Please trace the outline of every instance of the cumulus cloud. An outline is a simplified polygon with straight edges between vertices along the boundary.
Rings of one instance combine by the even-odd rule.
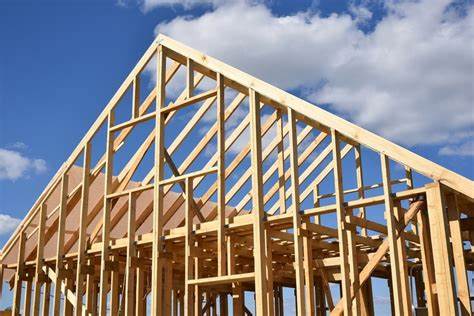
[[[0,235],[9,233],[11,232],[20,224],[21,220],[19,219],[6,214],[0,214]]]
[[[29,158],[25,156],[21,153],[17,151],[0,148],[0,180],[6,179],[11,180],[16,180],[20,178],[28,176],[32,172],[38,174],[45,172],[47,168],[46,163],[43,159],[39,159]]]
[[[456,156],[469,156],[474,157],[474,141],[466,141],[468,142],[458,145],[447,145],[443,147],[439,150],[439,154],[442,155],[451,156],[455,155]]]
[[[215,6],[225,1],[226,0],[140,0],[139,2],[143,11],[147,12],[155,8],[162,6],[181,6],[185,8],[185,9],[189,9],[196,6],[203,5],[210,5]],[[119,5],[124,5],[124,0],[119,0]]]
[[[460,9],[447,0],[425,1],[391,1],[385,4],[387,13],[369,33],[364,33],[359,27],[360,22],[371,18],[372,14],[367,7],[351,6],[348,14],[332,14],[325,17],[310,11],[284,16],[276,16],[263,4],[250,4],[244,1],[222,4],[212,11],[197,17],[178,17],[170,21],[159,24],[154,33],[164,33],[282,88],[295,91],[316,104],[322,104],[352,121],[397,142],[410,146],[421,144],[445,144],[455,135],[465,134],[474,124],[473,100],[474,44],[474,5],[468,4]],[[470,138],[461,138],[456,146],[463,147]]]

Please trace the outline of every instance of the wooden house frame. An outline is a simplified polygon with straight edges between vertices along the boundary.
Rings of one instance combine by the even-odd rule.
[[[254,292],[255,315],[284,315],[283,288],[293,288],[297,315],[374,315],[374,303],[371,281],[374,276],[386,280],[390,286],[390,299],[394,315],[413,315],[415,306],[429,315],[472,315],[468,273],[473,269],[474,219],[474,182],[465,178],[324,110],[165,36],[158,35],[70,156],[49,183],[0,254],[0,279],[8,282],[13,293],[12,315],[228,315],[250,315],[246,293]],[[116,156],[128,142],[137,147],[118,171],[114,164]],[[130,117],[117,123],[115,111],[128,92]],[[134,130],[145,124],[151,128],[141,143],[129,139]],[[151,155],[151,167],[139,181],[135,179],[137,169],[147,160],[145,155]],[[146,95],[142,79],[152,68],[152,90]],[[189,135],[204,118],[207,122],[200,138]],[[98,147],[95,140],[101,130],[105,131],[105,143]],[[329,287],[339,285],[341,298],[337,301]],[[381,182],[365,184],[367,171]],[[414,174],[426,180],[416,187]],[[181,82],[182,91],[176,92],[174,80]],[[383,220],[370,220],[373,211]],[[372,160],[363,160],[367,151],[372,153]],[[354,186],[348,189],[348,179],[353,179]]]

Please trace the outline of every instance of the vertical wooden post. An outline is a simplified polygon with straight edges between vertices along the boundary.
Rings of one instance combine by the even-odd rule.
[[[164,284],[165,288],[164,295],[164,315],[171,315],[172,306],[172,302],[173,280],[173,266],[172,261],[173,260],[169,259],[166,262],[165,267]]]
[[[47,206],[44,202],[40,207],[38,228],[37,247],[36,252],[35,275],[35,285],[33,301],[33,316],[39,316],[39,311],[41,295],[41,288],[44,281],[44,273],[42,269],[43,265],[44,253],[44,244],[45,228],[47,212]]]
[[[82,178],[81,199],[79,221],[79,235],[78,240],[76,280],[76,301],[75,316],[81,316],[83,307],[82,304],[83,300],[84,284],[85,275],[84,270],[86,259],[87,225],[87,221],[89,197],[90,171],[90,163],[91,159],[90,146],[90,142],[87,142],[83,150],[83,163]]]
[[[104,197],[104,204],[102,220],[102,238],[101,261],[100,279],[99,288],[99,316],[106,316],[107,308],[107,292],[109,288],[109,276],[110,274],[109,267],[110,257],[109,259],[110,225],[110,215],[112,207],[112,199],[110,199],[108,195],[112,193],[113,166],[114,146],[114,132],[110,130],[114,125],[114,110],[112,109],[108,115],[107,136],[106,151],[105,174]]]
[[[399,234],[397,231],[397,218],[395,215],[394,203],[392,197],[390,172],[389,167],[389,159],[385,154],[381,153],[380,155],[381,161],[382,175],[385,204],[385,215],[387,223],[387,227],[390,253],[390,260],[391,280],[393,295],[393,303],[396,315],[403,315],[404,311],[404,304],[409,304],[404,299],[402,285],[403,287],[402,275],[401,271],[402,271],[400,254],[397,241]]]
[[[186,87],[187,87],[186,91],[187,95],[187,99],[191,98],[193,96],[194,92],[194,68],[192,60],[189,58],[187,58],[186,62],[187,66],[186,81]]]
[[[410,315],[412,312],[412,299],[410,289],[407,260],[406,251],[406,244],[404,236],[403,236],[402,232],[397,232],[397,251],[400,253],[398,254],[400,261],[400,269],[399,274],[400,274],[402,301],[404,302],[403,309],[403,313],[406,315]],[[403,223],[404,213],[400,201],[394,202],[394,215],[397,223]]]
[[[33,280],[28,280],[26,281],[25,298],[23,312],[23,314],[21,315],[30,316],[31,308],[31,303],[32,285]]]
[[[426,186],[427,190],[426,194],[430,224],[435,273],[436,285],[439,307],[439,311],[441,315],[458,315],[458,306],[455,292],[453,271],[451,264],[453,260],[449,239],[449,228],[443,189],[439,183],[433,183]]]
[[[74,281],[72,276],[71,276],[73,268],[73,264],[71,260],[68,260],[66,268],[68,271],[65,281],[66,286],[64,287],[68,290],[69,290],[71,289]],[[73,306],[72,301],[71,303],[65,294],[64,299],[64,316],[72,316],[73,312]]]
[[[65,228],[67,209],[68,183],[68,176],[66,170],[61,179],[61,192],[59,214],[58,221],[56,253],[56,269],[55,267],[56,277],[54,290],[53,313],[54,316],[58,316],[60,313],[61,286],[63,280],[64,270],[63,255],[64,257],[64,244]]]
[[[232,295],[233,315],[242,315],[243,311],[243,301],[244,303],[243,295],[243,291],[240,282],[232,282]],[[228,258],[227,262],[228,266],[227,270],[230,275],[235,274],[235,259],[233,245],[233,236],[227,236],[227,258]]]
[[[222,276],[226,274],[226,250],[224,224],[225,226],[225,207],[226,209],[225,200],[225,155],[225,127],[224,125],[225,121],[224,84],[224,78],[220,73],[217,76],[217,165],[218,169],[217,174],[217,219],[218,223],[217,234],[217,266],[218,276]]]
[[[286,193],[285,182],[286,184],[285,177],[285,167],[284,162],[285,164],[284,153],[284,125],[282,113],[282,110],[278,109],[276,110],[277,116],[277,132],[278,142],[277,147],[278,155],[277,160],[278,158],[278,174],[279,196],[280,214],[286,213]]]
[[[262,155],[261,132],[260,109],[260,101],[258,95],[253,89],[249,89],[249,103],[250,107],[251,157],[252,179],[252,186],[253,224],[254,248],[255,283],[256,305],[256,315],[261,316],[268,315],[267,293],[267,283],[265,279],[266,266],[265,261],[265,236],[264,232],[265,228],[263,224],[265,214],[264,210],[263,197]]]
[[[89,271],[89,272],[86,277],[86,309],[88,314],[91,315],[96,315],[97,311],[97,307],[95,303],[97,296],[97,292],[95,292],[95,288],[94,271]],[[90,266],[92,265],[91,259],[87,259],[87,265]]]
[[[461,309],[461,315],[471,315],[472,311],[470,297],[465,258],[464,253],[462,234],[459,221],[460,219],[460,213],[458,208],[457,197],[453,194],[447,194],[446,198],[447,212],[451,237],[452,248],[457,280],[457,291]]]
[[[44,287],[43,300],[42,311],[41,315],[45,316],[49,316],[50,305],[51,289],[51,281],[47,280],[49,281],[46,281]]]
[[[430,316],[439,315],[438,302],[437,297],[433,290],[433,287],[435,283],[434,266],[431,243],[430,231],[429,227],[427,210],[424,209],[417,213],[418,235],[420,239],[420,248],[422,264],[422,270],[425,293],[427,303],[428,315]]]
[[[315,316],[315,303],[314,282],[313,263],[312,248],[312,240],[311,236],[305,235],[303,239],[304,258],[305,270],[305,295],[307,303],[307,311],[306,315],[311,316]]]
[[[291,109],[288,110],[288,118],[290,126],[289,131],[291,183],[292,206],[293,216],[292,215],[293,223],[294,246],[295,266],[296,285],[297,313],[298,316],[306,315],[306,302],[304,290],[303,249],[303,241],[301,227],[300,200],[299,183],[297,136],[296,127],[296,120],[294,111]]]
[[[20,229],[18,240],[17,268],[16,271],[15,276],[13,297],[12,316],[16,316],[20,315],[20,309],[22,289],[22,280],[24,276],[24,257],[26,237],[24,230],[21,226]]]
[[[359,199],[361,199],[365,198],[364,184],[362,164],[362,150],[360,145],[358,145],[354,147],[355,160],[356,166],[356,178],[357,182],[358,194]],[[358,216],[363,219],[366,219],[366,211],[365,207],[361,207],[360,209],[359,207],[359,212]],[[361,229],[361,235],[363,236],[367,236],[367,230],[364,226]]]
[[[135,311],[135,315],[140,316],[144,316],[145,314],[145,308],[144,310],[145,304],[145,289],[146,275],[143,266],[139,264],[136,269],[136,292]],[[137,255],[139,262],[142,257],[142,251],[144,250],[139,250]]]
[[[159,45],[157,55],[157,72],[156,103],[155,133],[154,182],[153,219],[153,232],[152,255],[152,283],[151,300],[152,304],[151,311],[152,315],[159,315],[163,313],[162,295],[163,285],[162,276],[163,265],[162,242],[162,235],[163,195],[163,186],[158,183],[163,179],[164,163],[164,118],[161,110],[164,106],[165,101],[166,69],[166,56],[161,45]]]
[[[336,130],[331,129],[333,164],[334,181],[336,198],[336,208],[339,245],[339,250],[341,261],[341,283],[342,295],[341,300],[343,300],[344,314],[347,315],[352,315],[352,306],[351,293],[349,260],[348,262],[349,249],[348,240],[346,232],[346,223],[345,219],[346,215],[345,211],[342,181],[342,172],[340,148],[339,134]]]
[[[124,293],[125,297],[125,315],[132,315],[134,311],[135,277],[135,267],[133,263],[134,259],[136,259],[136,245],[135,241],[136,221],[136,197],[133,193],[129,193],[128,198],[128,218],[127,241],[127,254],[125,266],[125,289]]]
[[[1,262],[0,260],[0,300],[2,299],[3,289],[4,282],[3,281],[4,265]]]
[[[272,260],[273,262],[272,249],[272,241],[270,231],[270,229],[265,229],[265,241],[266,275],[265,277],[267,282],[266,290],[267,300],[268,308],[267,306],[268,315],[274,316],[273,287],[274,289],[273,280],[273,267]]]
[[[139,117],[140,99],[140,76],[136,75],[133,81],[133,91],[132,110],[132,119],[138,118]]]
[[[188,177],[185,181],[186,194],[185,199],[186,199],[185,210],[185,227],[186,231],[185,240],[185,283],[184,306],[184,314],[192,316],[194,314],[193,299],[193,286],[189,284],[189,280],[193,280],[193,261],[192,254],[193,240],[192,236],[193,226],[193,220],[194,214],[192,209],[193,203],[193,179]],[[199,300],[196,296],[195,300]]]
[[[112,255],[112,261],[114,264],[112,265],[111,278],[110,276],[111,281],[110,288],[110,311],[111,315],[117,315],[119,310],[119,300],[120,292],[119,294],[120,282],[120,273],[118,257],[116,255]]]

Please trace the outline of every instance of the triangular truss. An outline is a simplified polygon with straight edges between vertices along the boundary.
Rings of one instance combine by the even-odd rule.
[[[467,274],[472,268],[472,248],[464,248],[463,241],[473,243],[474,182],[311,104],[165,36],[159,34],[71,155],[58,171],[3,249],[0,258],[0,278],[9,281],[13,294],[13,314],[69,315],[147,315],[206,315],[219,309],[220,314],[250,315],[243,291],[255,291],[255,314],[260,315],[284,315],[283,288],[294,288],[297,315],[339,315],[343,314],[372,315],[374,311],[371,277],[388,279],[394,314],[411,315],[413,304],[433,315],[471,314],[471,306]],[[339,284],[342,299],[335,301],[329,284]],[[412,293],[411,281],[415,283],[416,293]]]

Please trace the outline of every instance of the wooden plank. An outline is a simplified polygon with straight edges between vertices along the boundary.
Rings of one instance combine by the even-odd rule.
[[[253,280],[255,275],[252,271],[248,273],[239,274],[220,276],[222,277],[211,277],[195,279],[189,279],[187,283],[190,285],[202,285],[211,286],[236,282],[246,282],[251,281]]]
[[[102,217],[102,239],[101,262],[99,289],[99,316],[106,316],[107,308],[107,292],[109,288],[109,280],[110,272],[108,268],[108,263],[110,262],[109,253],[110,229],[110,215],[112,208],[112,200],[106,197],[112,193],[113,161],[114,152],[113,151],[114,133],[110,133],[110,129],[114,124],[115,119],[113,110],[111,111],[108,117],[106,149],[106,162],[105,169],[104,192],[104,207]]]
[[[299,185],[298,154],[297,139],[296,124],[296,120],[294,111],[290,109],[288,112],[289,130],[290,165],[291,177],[292,216],[293,231],[294,239],[294,256],[295,260],[294,264],[296,283],[297,315],[301,316],[306,315],[306,302],[304,288],[304,279],[303,244],[303,240],[301,232],[300,196]]]
[[[14,278],[13,302],[12,307],[12,315],[16,316],[20,316],[20,308],[22,292],[22,279],[24,271],[24,257],[26,237],[23,229],[21,229],[18,241],[17,265],[16,272]]]
[[[90,142],[87,142],[84,147],[83,156],[82,183],[81,190],[81,199],[79,221],[79,235],[78,240],[76,278],[76,300],[77,298],[75,313],[76,316],[82,316],[82,303],[84,288],[85,275],[83,270],[86,263],[86,251],[87,229],[87,222],[89,198],[90,173],[91,155],[91,146]]]
[[[391,281],[393,294],[395,313],[398,315],[402,315],[403,311],[403,307],[406,302],[403,301],[402,286],[401,265],[400,260],[401,260],[397,242],[398,236],[396,227],[397,220],[395,216],[394,203],[392,197],[392,192],[390,183],[391,177],[390,179],[389,159],[384,153],[380,154],[385,202],[385,216],[387,223],[387,228],[390,253]]]
[[[272,254],[273,250],[273,246],[272,237],[270,229],[265,229],[265,258],[266,272],[265,277],[267,284],[266,289],[267,303],[268,305],[267,310],[269,316],[274,316],[274,301],[273,299],[274,295],[273,266],[273,256]]]
[[[44,282],[43,273],[42,269],[44,256],[44,234],[46,221],[47,211],[47,205],[43,202],[39,215],[39,227],[38,231],[36,255],[35,270],[35,274],[34,278],[35,282],[35,286],[33,300],[33,316],[38,316],[39,312],[41,296],[41,288]]]
[[[285,169],[284,146],[284,123],[281,110],[277,110],[277,150],[278,154],[277,158],[278,168],[277,166],[278,172],[279,200],[279,204],[280,214],[286,213],[286,190],[285,185],[286,181],[285,176]]]
[[[262,172],[262,155],[261,132],[260,107],[260,102],[258,96],[253,89],[249,89],[249,101],[251,121],[250,127],[251,143],[251,157],[252,179],[252,190],[253,220],[253,228],[255,279],[256,314],[260,316],[267,315],[267,294],[265,275],[266,267],[264,258],[265,250],[265,238],[263,220],[264,214]]]
[[[193,198],[193,182],[191,178],[186,178],[185,183],[186,187],[185,222],[186,231],[185,238],[185,256],[184,260],[185,268],[185,280],[184,303],[184,315],[191,315],[195,314],[194,307],[193,309],[194,303],[193,296],[192,292],[194,288],[190,282],[193,278],[194,272],[193,259],[191,255],[194,242],[192,235],[192,223],[193,217],[192,206],[191,202]]]
[[[217,90],[213,89],[214,90],[207,91],[178,103],[167,106],[161,109],[162,114],[171,113],[169,112],[177,111],[185,107],[195,104],[204,100],[209,99],[216,96],[217,94]]]
[[[314,280],[313,263],[312,265],[313,260],[312,249],[312,238],[305,235],[303,239],[304,262],[305,284],[305,297],[307,302],[307,306],[306,315],[310,316],[314,316],[316,308],[315,303],[315,295],[314,288],[315,290]]]
[[[68,179],[67,173],[64,173],[61,179],[60,198],[60,206],[58,218],[57,242],[56,247],[56,265],[55,267],[56,275],[54,291],[53,308],[53,316],[59,316],[60,312],[60,308],[61,290],[60,284],[62,283],[62,274],[63,273],[59,272],[64,270],[63,256],[64,254],[64,243],[65,229],[67,214]]]
[[[244,295],[242,287],[240,282],[232,282],[232,301],[233,315],[241,315],[243,312],[244,299]],[[230,276],[236,273],[235,268],[234,244],[235,237],[230,234],[227,238],[227,262],[228,266],[227,270]]]
[[[455,293],[453,270],[451,266],[453,259],[449,241],[449,226],[445,209],[446,205],[444,195],[441,184],[437,183],[433,183],[426,186],[427,190],[426,196],[431,230],[431,242],[433,251],[437,296],[439,305],[439,311],[441,315],[458,315],[457,301]]]
[[[140,76],[136,75],[133,80],[132,101],[132,119],[135,119],[139,117],[140,113],[139,114],[140,104]]]
[[[145,270],[143,266],[138,266],[136,270],[136,294],[135,311],[135,315],[140,316],[145,316],[146,314],[146,296],[145,292],[146,280]],[[142,250],[138,250],[138,252],[137,256],[139,260],[143,258],[142,254]]]
[[[361,199],[365,198],[364,181],[363,177],[362,154],[362,149],[360,145],[356,146],[354,146],[354,150],[356,167],[356,179],[357,183],[358,195],[359,199]],[[359,207],[359,212],[358,217],[362,219],[366,219],[366,211],[365,207],[361,207],[360,209]],[[367,230],[364,226],[361,230],[361,235],[363,236],[367,236]]]
[[[223,76],[219,74],[217,77],[217,151],[217,185],[218,189],[217,194],[217,218],[218,222],[217,237],[217,266],[218,276],[222,276],[226,274],[226,254],[225,231],[225,219],[226,215],[225,213],[226,203],[225,196],[226,192],[225,181],[226,176],[225,173],[226,168],[225,155],[225,98],[224,93],[225,89]]]
[[[128,240],[127,249],[127,253],[125,267],[125,289],[124,293],[125,297],[125,314],[130,315],[134,314],[135,290],[135,268],[132,262],[134,258],[137,258],[136,245],[135,239],[136,227],[136,196],[130,192],[128,199],[128,213],[127,242]]]
[[[340,138],[339,133],[333,129],[331,131],[331,144],[333,160],[333,165],[334,181],[336,196],[336,206],[337,224],[339,247],[339,251],[341,259],[340,267],[341,273],[341,281],[342,295],[341,300],[343,304],[344,315],[352,315],[351,285],[350,284],[350,271],[348,255],[349,255],[349,248],[346,231],[344,199],[343,193],[342,170],[341,161]]]
[[[439,315],[439,313],[437,297],[433,289],[434,288],[435,280],[434,265],[432,253],[431,241],[427,210],[425,209],[418,213],[417,217],[418,229],[417,231],[420,239],[420,249],[422,264],[422,270],[425,293],[426,301],[426,305],[429,316]]]
[[[461,313],[463,315],[472,315],[472,310],[469,290],[469,286],[466,265],[463,243],[462,234],[459,221],[460,219],[460,214],[456,195],[452,194],[447,194],[446,198],[447,214],[451,236],[451,241],[456,274],[457,280],[456,284],[458,299],[460,303]]]
[[[165,85],[166,63],[166,56],[161,45],[158,50],[157,74],[156,99],[156,109],[157,115],[155,121],[155,134],[154,175],[154,189],[153,212],[153,235],[152,256],[151,313],[154,315],[160,315],[162,312],[162,291],[163,287],[162,276],[163,261],[162,256],[162,242],[161,238],[162,234],[163,196],[163,186],[158,183],[163,179],[164,165],[163,161],[164,141],[164,133],[165,129],[163,116],[161,112],[165,102]]]
[[[32,285],[32,281],[28,280],[26,281],[25,298],[24,304],[23,311],[22,315],[25,315],[29,316],[31,311],[31,303]]]
[[[50,314],[50,308],[51,288],[51,283],[52,282],[48,281],[44,284],[43,300],[42,305],[42,310],[41,315],[45,316],[49,316]]]
[[[412,299],[410,289],[410,283],[408,271],[407,253],[407,249],[405,238],[403,233],[399,233],[397,236],[397,250],[399,253],[398,257],[400,258],[400,273],[402,301],[404,302],[403,311],[405,315],[411,314],[412,310],[411,308],[412,304]],[[399,223],[403,220],[404,215],[404,211],[401,205],[401,201],[394,201],[394,214],[396,222]]]

